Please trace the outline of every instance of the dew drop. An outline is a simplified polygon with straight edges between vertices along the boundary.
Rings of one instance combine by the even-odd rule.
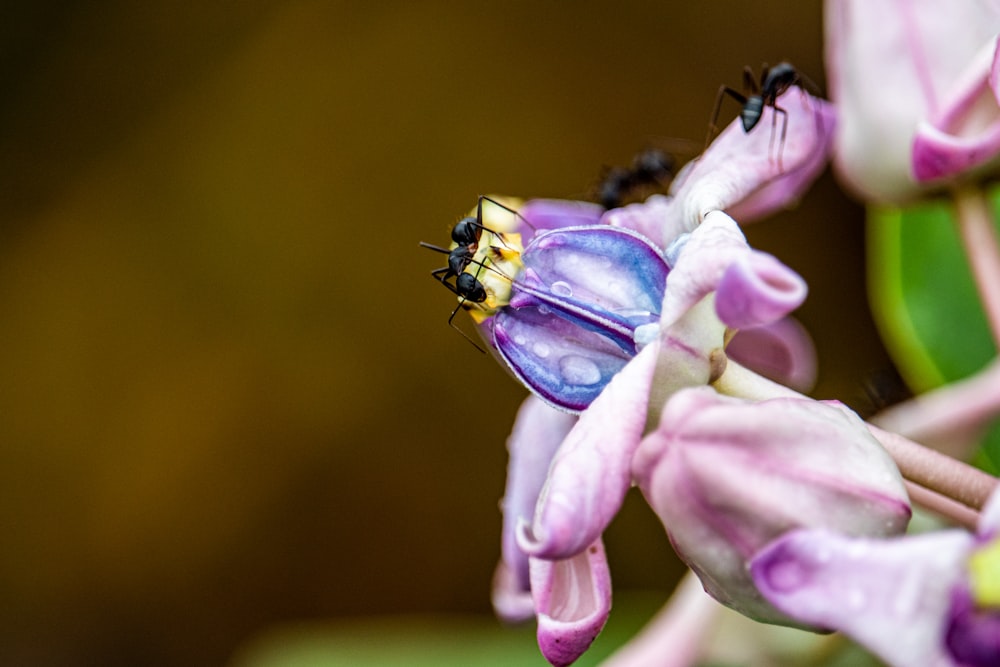
[[[571,285],[564,281],[555,281],[551,287],[552,293],[560,296],[569,297],[573,296],[573,290]]]
[[[535,355],[541,358],[545,358],[549,356],[551,350],[550,346],[546,343],[542,342],[538,342],[533,345],[532,350]]]
[[[514,343],[519,346],[524,346],[527,342],[526,336],[520,334],[513,336]]]
[[[568,384],[575,385],[592,385],[598,383],[601,378],[600,370],[596,363],[584,357],[577,355],[567,355],[561,359],[559,365],[561,374],[563,378]]]

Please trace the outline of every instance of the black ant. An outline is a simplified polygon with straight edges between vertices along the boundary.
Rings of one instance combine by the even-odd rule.
[[[745,67],[743,73],[743,94],[725,85],[721,86],[717,95],[706,141],[706,149],[717,130],[717,122],[724,96],[728,95],[742,105],[740,116],[744,130],[747,134],[757,125],[762,116],[765,107],[771,107],[775,112],[772,118],[772,131],[769,146],[769,156],[773,149],[773,143],[778,114],[782,114],[782,125],[778,156],[779,169],[787,131],[787,111],[776,104],[777,98],[793,86],[805,86],[813,90],[816,86],[788,62],[781,62],[773,67],[763,66],[758,83],[750,67]]]
[[[420,241],[420,246],[448,255],[448,266],[431,271],[432,276],[461,299],[449,317],[448,324],[455,329],[482,353],[487,352],[453,323],[456,313],[468,303],[476,304],[485,302],[488,297],[487,289],[479,279],[482,269],[497,270],[474,258],[479,250],[479,244],[484,231],[492,235],[507,247],[500,233],[486,227],[483,223],[483,201],[488,202],[515,215],[531,228],[531,224],[516,211],[482,194],[478,199],[476,216],[463,218],[452,228],[451,235],[452,240],[456,245],[451,250]],[[475,274],[465,272],[472,263],[478,266]],[[449,282],[449,278],[454,278],[454,284]]]
[[[650,148],[634,156],[631,168],[613,167],[606,170],[598,187],[597,197],[602,207],[608,210],[622,206],[624,200],[638,188],[654,187],[658,186],[665,187],[674,174],[675,164],[674,157],[658,149]]]

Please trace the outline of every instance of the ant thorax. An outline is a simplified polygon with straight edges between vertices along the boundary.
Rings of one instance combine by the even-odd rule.
[[[524,267],[521,258],[523,247],[520,233],[504,233],[484,229],[475,254],[472,260],[464,272],[474,275],[484,288],[487,295],[486,300],[478,303],[460,299],[474,321],[479,324],[490,317],[499,309],[509,304],[513,283]]]

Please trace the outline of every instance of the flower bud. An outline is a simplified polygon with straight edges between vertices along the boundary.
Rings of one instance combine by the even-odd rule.
[[[903,481],[893,461],[857,416],[838,404],[801,399],[776,399],[755,403],[722,396],[706,386],[679,391],[667,403],[659,426],[644,439],[633,461],[633,474],[648,502],[659,515],[678,554],[700,578],[707,591],[720,602],[758,621],[798,626],[798,622],[776,610],[759,594],[750,577],[747,564],[758,550],[787,531],[800,527],[823,527],[853,535],[891,535],[904,531],[911,511]]]

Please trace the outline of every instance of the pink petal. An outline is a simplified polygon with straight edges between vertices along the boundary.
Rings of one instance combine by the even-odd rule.
[[[825,3],[826,61],[830,95],[839,112],[834,163],[839,176],[863,197],[879,200],[898,201],[910,198],[922,191],[911,170],[914,137],[919,123],[937,117],[946,106],[949,92],[985,44],[993,42],[1000,29],[1000,13],[989,3],[972,0],[955,0],[944,4],[937,0],[901,0],[874,2],[867,0],[829,0]]]
[[[588,649],[607,621],[611,606],[611,579],[603,544],[599,538],[582,552],[565,560],[554,560],[531,559],[531,583],[538,620],[537,639],[541,652],[552,665],[559,666],[569,665]]]
[[[758,589],[775,607],[803,622],[843,632],[871,650],[888,663],[900,667],[930,667],[953,665],[942,642],[951,589],[964,577],[964,562],[973,541],[972,536],[962,531],[942,531],[913,537],[879,540],[847,537],[819,530],[800,530],[785,535],[758,552],[749,566]]]
[[[582,551],[599,537],[619,509],[631,482],[631,458],[640,441],[645,423],[648,398],[659,345],[654,343],[647,346],[617,374],[579,419],[564,441],[554,459],[531,526],[522,523],[517,535],[519,547],[529,555],[547,558],[567,558]]]
[[[676,207],[674,198],[662,195],[652,195],[643,202],[631,204],[607,211],[600,222],[616,226],[631,229],[644,235],[662,248],[666,248],[675,238],[688,229],[674,213]]]
[[[669,228],[678,226],[691,231],[712,211],[721,210],[747,217],[740,222],[767,215],[794,204],[803,190],[813,181],[825,164],[832,142],[834,123],[833,108],[823,101],[812,97],[795,86],[778,98],[778,105],[787,111],[787,129],[783,147],[781,141],[783,118],[767,106],[757,127],[747,134],[737,118],[713,142],[702,156],[675,179],[672,193],[675,204],[665,225]]]
[[[491,603],[498,618],[507,623],[519,623],[524,622],[535,617],[534,603],[530,590],[530,583],[521,581],[519,577],[502,559],[495,568],[492,585]]]
[[[576,422],[576,417],[554,409],[532,394],[522,404],[517,415],[512,432],[507,443],[509,454],[506,489],[502,503],[503,521],[501,546],[502,560],[517,586],[524,592],[528,592],[528,557],[517,545],[515,533],[519,523],[530,520],[533,515],[538,497],[546,478],[551,461],[563,440]]]
[[[716,290],[726,270],[741,257],[751,252],[744,236],[734,220],[720,210],[708,214],[702,224],[690,234],[667,278],[665,295],[661,315],[661,329],[665,329],[675,322],[695,304],[708,294]]]
[[[987,163],[1000,152],[1000,107],[997,103],[997,90],[991,87],[995,80],[997,42],[990,42],[973,60],[953,87],[952,91],[941,100],[942,107],[936,117],[918,124],[913,145],[913,172],[918,183],[957,175]]]
[[[800,276],[771,255],[756,250],[740,257],[726,269],[716,289],[716,310],[721,320],[731,328],[741,329],[769,324],[782,318],[803,303],[808,293],[807,285]]]
[[[808,333],[800,323],[792,318],[784,318],[768,325],[747,329],[741,329],[726,346],[726,353],[729,358],[775,381],[803,393],[808,392],[815,384],[817,368],[816,363],[816,350]]]

